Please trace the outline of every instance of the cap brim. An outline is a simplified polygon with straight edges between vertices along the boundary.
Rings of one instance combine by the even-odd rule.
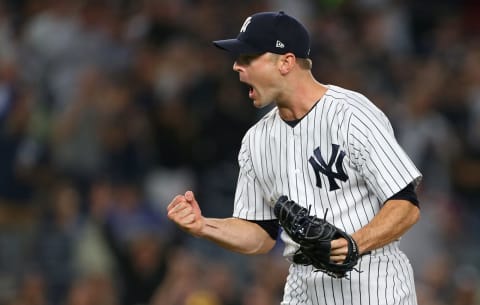
[[[251,54],[262,53],[262,51],[242,41],[235,38],[236,39],[217,40],[212,43],[217,47],[221,49],[237,55],[244,54]]]

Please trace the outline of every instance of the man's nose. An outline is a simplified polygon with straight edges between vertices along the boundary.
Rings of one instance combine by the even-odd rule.
[[[241,68],[242,69],[241,65],[239,65],[237,61],[234,61],[233,67],[232,67],[235,72],[240,72]]]

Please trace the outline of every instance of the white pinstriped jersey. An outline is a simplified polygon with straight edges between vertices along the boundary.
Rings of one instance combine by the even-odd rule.
[[[305,207],[311,206],[311,213],[323,216],[328,208],[327,220],[351,234],[370,222],[388,198],[395,194],[412,182],[417,185],[421,178],[421,174],[394,138],[393,130],[386,116],[363,95],[331,84],[326,93],[306,115],[293,128],[280,118],[277,107],[270,111],[249,130],[244,137],[238,159],[240,168],[236,192],[233,217],[251,220],[275,220],[272,207],[275,200],[283,194]],[[413,274],[409,261],[399,249],[397,241],[361,258],[358,267],[362,272],[351,271],[350,279],[334,279],[320,272],[313,272],[311,267],[292,264],[285,288],[283,305],[292,304],[416,304]],[[298,247],[284,232],[281,237],[285,244],[284,256],[290,257]]]

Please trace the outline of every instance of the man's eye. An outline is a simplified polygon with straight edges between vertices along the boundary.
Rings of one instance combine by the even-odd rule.
[[[259,54],[255,54],[253,55],[243,55],[239,56],[238,60],[236,61],[240,64],[245,65],[249,65],[252,61],[260,56]]]

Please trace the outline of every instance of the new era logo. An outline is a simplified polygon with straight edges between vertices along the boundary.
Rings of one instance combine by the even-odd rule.
[[[285,47],[284,43],[280,42],[282,41],[277,40],[276,43],[276,47],[279,48],[284,48]]]

